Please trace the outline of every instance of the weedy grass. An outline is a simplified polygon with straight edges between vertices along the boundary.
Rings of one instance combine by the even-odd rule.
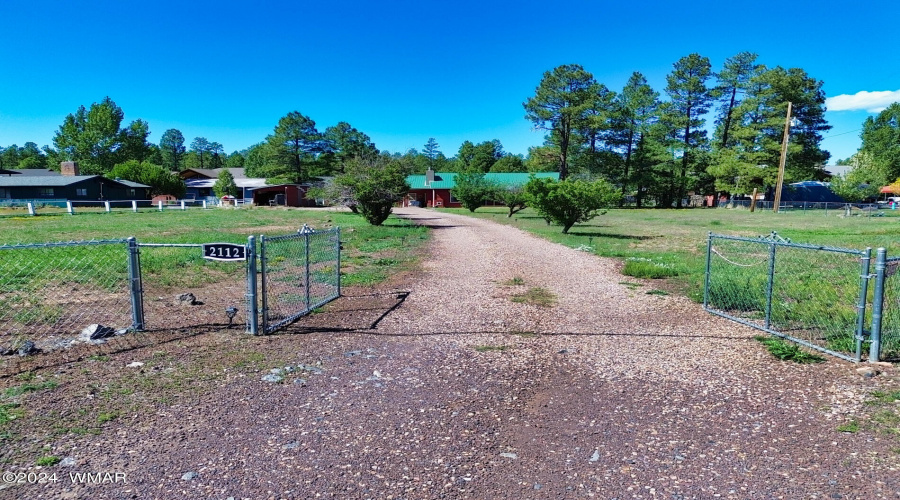
[[[557,296],[552,292],[542,287],[532,287],[526,292],[519,294],[515,294],[510,297],[511,302],[522,303],[543,307],[551,307],[557,303]]]
[[[770,353],[777,358],[784,361],[791,361],[802,364],[815,363],[820,363],[826,361],[823,357],[809,353],[800,349],[798,345],[776,337],[768,337],[759,335],[754,337],[754,339],[765,345]]]
[[[840,432],[851,433],[855,433],[860,430],[860,426],[859,422],[855,420],[850,421],[838,426],[836,430]]]
[[[673,265],[655,261],[652,259],[641,257],[630,257],[625,259],[625,264],[621,274],[638,278],[649,279],[658,279],[678,276],[679,272]]]
[[[520,286],[525,284],[525,280],[518,276],[514,277],[502,283],[505,286]]]
[[[55,456],[43,456],[36,459],[35,465],[40,466],[53,466],[59,464],[62,460],[62,458]]]

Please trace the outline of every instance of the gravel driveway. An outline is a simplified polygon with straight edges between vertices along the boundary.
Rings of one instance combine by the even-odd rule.
[[[753,337],[757,332],[708,314],[686,298],[648,293],[655,284],[619,275],[619,262],[563,247],[492,222],[409,207],[395,213],[435,228],[423,271],[398,278],[375,294],[352,289],[325,312],[299,322],[288,334],[241,340],[267,352],[273,362],[255,374],[223,370],[212,388],[117,420],[115,427],[96,436],[65,436],[55,442],[52,453],[72,458],[76,465],[41,469],[67,474],[65,482],[0,489],[0,498],[138,498],[543,499],[592,497],[605,499],[772,498],[900,498],[900,440],[896,434],[873,432],[841,433],[836,428],[864,409],[871,390],[900,390],[893,368],[876,378],[861,378],[852,364],[834,359],[814,366],[775,361]],[[125,473],[126,483],[70,484],[69,471]],[[133,361],[147,361],[148,352],[135,351],[116,357],[112,372]],[[284,365],[282,384],[259,380],[272,369]],[[205,348],[200,341],[179,345],[184,352]]]

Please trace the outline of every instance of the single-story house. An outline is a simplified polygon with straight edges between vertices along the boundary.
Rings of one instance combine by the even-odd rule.
[[[201,199],[216,195],[213,191],[213,187],[218,179],[220,172],[224,169],[221,168],[217,169],[186,169],[178,174],[185,181],[186,189],[185,199]],[[264,178],[250,178],[246,176],[244,168],[227,168],[231,173],[234,178],[235,185],[239,188],[238,199],[242,199],[249,203],[253,198],[253,189],[267,186]]]
[[[253,204],[259,206],[278,206],[301,207],[313,207],[321,205],[316,200],[306,199],[307,192],[311,186],[308,184],[281,184],[252,189],[252,196]]]
[[[147,191],[150,186],[129,181],[108,179],[98,175],[83,176],[59,175],[54,176],[50,175],[20,175],[16,176],[0,176],[0,200],[49,201],[105,201],[128,200],[148,200]]]
[[[427,171],[425,175],[413,175],[407,176],[407,181],[411,188],[408,194],[402,202],[403,206],[442,207],[457,208],[462,206],[458,199],[453,197],[452,192],[455,187],[455,178],[457,173]],[[529,181],[529,177],[533,175],[538,178],[547,178],[559,180],[559,172],[526,173],[485,173],[485,179],[501,186],[523,186]]]

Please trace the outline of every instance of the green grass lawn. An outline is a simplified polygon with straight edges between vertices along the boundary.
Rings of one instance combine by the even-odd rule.
[[[85,213],[0,218],[0,244],[12,244],[117,239],[135,236],[140,243],[196,243],[219,242],[246,243],[249,235],[275,236],[294,233],[306,223],[315,230],[338,226],[342,228],[343,257],[342,267],[345,285],[377,283],[416,261],[416,249],[428,239],[427,229],[415,226],[406,221],[392,217],[379,227],[369,225],[362,217],[351,213],[322,209],[277,209],[263,208],[148,211],[135,213],[124,211],[108,213]],[[175,273],[171,278],[184,280],[186,264],[197,264],[213,270],[223,264],[202,259],[199,249],[177,249],[170,252],[173,256],[170,261],[156,262],[152,255],[167,255],[165,251],[148,252],[142,259],[144,272]]]
[[[886,247],[889,256],[900,253],[900,211],[884,211],[884,217],[843,216],[843,210],[815,211],[791,210],[776,214],[768,210],[751,213],[746,209],[613,209],[584,224],[575,225],[568,234],[562,234],[560,226],[550,226],[532,210],[527,209],[509,218],[505,207],[483,207],[473,213],[463,209],[443,209],[450,212],[482,218],[514,226],[555,242],[589,251],[601,256],[624,259],[626,273],[638,277],[656,278],[665,277],[683,293],[697,300],[702,300],[702,282],[705,269],[705,257],[708,232],[731,235],[755,237],[775,232],[795,243],[805,243],[855,249]]]

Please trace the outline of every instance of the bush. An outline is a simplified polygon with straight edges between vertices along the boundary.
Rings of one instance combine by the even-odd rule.
[[[621,198],[621,194],[609,183],[602,179],[591,182],[570,178],[560,181],[544,178],[531,177],[525,188],[528,198],[528,203],[548,222],[563,226],[563,233],[567,233],[574,224],[588,221],[601,213],[601,209],[616,205]]]
[[[488,201],[495,198],[498,190],[496,185],[485,179],[484,173],[475,172],[470,173],[461,173],[456,175],[455,180],[455,186],[453,190],[453,196],[461,202],[462,206],[473,212],[478,208],[482,206]]]
[[[512,215],[526,207],[528,199],[524,189],[522,186],[510,186],[508,187],[498,189],[496,196],[498,201],[502,202],[509,210],[508,217],[512,217]]]
[[[335,185],[339,187],[345,195],[348,204],[355,205],[359,213],[372,225],[381,225],[388,218],[395,203],[401,200],[411,187],[407,184],[405,173],[400,163],[394,160],[387,160],[380,157],[376,159],[354,159],[345,166],[347,173],[335,179]]]

